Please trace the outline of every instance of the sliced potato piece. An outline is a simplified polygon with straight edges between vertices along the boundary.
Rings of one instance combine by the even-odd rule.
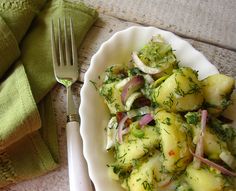
[[[201,84],[197,77],[197,73],[190,68],[184,67],[186,68],[181,68],[177,70],[168,78],[157,88],[154,90],[153,101],[155,102],[163,108],[169,111],[189,111],[198,109],[202,104],[203,102],[203,96],[201,86]]]
[[[221,141],[217,136],[208,130],[206,130],[204,138],[204,152],[210,159],[214,159],[217,160],[221,158],[219,157],[222,151],[227,150],[227,146],[225,142]]]
[[[222,114],[223,116],[229,119],[233,120],[232,124],[230,125],[235,126],[236,126],[236,119],[235,121],[236,117],[236,111],[235,113],[236,109],[236,91],[233,91],[231,95],[230,100],[232,100],[232,104],[227,107]]]
[[[222,141],[222,140],[217,137],[217,135],[212,132],[209,128],[210,127],[206,127],[206,130],[204,136],[204,152],[208,157],[209,159],[220,160],[220,154],[224,151],[228,150],[227,147],[226,143]],[[193,141],[196,145],[197,144],[200,134],[200,128],[198,127],[192,126],[193,128],[194,137]]]
[[[138,123],[139,122],[135,122],[131,124],[130,125],[130,132],[123,137],[123,141],[121,144],[117,143],[115,147],[116,156],[117,164],[123,168],[128,168],[132,166],[132,162],[135,160],[140,158],[146,154],[152,149],[158,146],[160,141],[159,140],[159,133],[157,127],[153,126],[144,126],[141,130]]]
[[[158,187],[163,185],[163,183],[168,184],[171,180],[172,176],[169,174],[165,173],[164,174],[161,166],[160,153],[158,153],[150,158],[145,162],[137,169],[133,170],[129,178],[128,179],[128,187],[130,191],[140,191],[155,190],[159,190]]]
[[[209,112],[213,114],[217,114],[221,112],[225,109],[227,108],[227,107],[230,103],[230,96],[233,90],[235,85],[235,81],[234,78],[221,74],[217,74],[210,76],[205,79],[202,81],[203,87],[203,92],[206,104],[208,107]]]
[[[192,164],[188,166],[186,170],[186,180],[190,186],[191,186],[194,191],[219,191],[223,190],[223,189],[225,182],[225,181],[222,175],[221,174],[209,169],[210,168],[205,168],[195,169],[193,165]]]
[[[152,190],[157,189],[157,183],[155,180],[154,174],[153,171],[156,166],[160,161],[158,161],[156,157],[150,159],[145,163],[143,163],[141,167],[139,169],[135,169],[131,174],[128,180],[128,186],[130,191],[141,191]]]
[[[184,121],[180,115],[174,113],[170,113],[163,110],[158,112],[155,117],[155,120],[159,127],[160,128],[161,144],[163,155],[164,156],[163,165],[168,172],[180,171],[186,168],[186,167],[192,158],[192,156],[189,151],[190,139],[189,140],[186,131],[185,133],[184,125],[189,125],[184,122]]]

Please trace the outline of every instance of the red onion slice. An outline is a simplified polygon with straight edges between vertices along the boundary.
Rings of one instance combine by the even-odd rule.
[[[153,120],[153,118],[151,114],[147,114],[145,115],[140,119],[139,124],[142,128],[145,124],[146,125]]]
[[[130,129],[131,128],[126,128],[122,130],[122,135],[128,134]]]
[[[207,110],[202,110],[201,113],[201,131],[199,139],[196,147],[195,154],[202,157],[204,153],[204,137],[206,129],[207,115],[208,115]],[[195,159],[195,165],[194,163],[195,168],[200,168],[200,161],[198,160],[196,161]]]
[[[124,127],[125,127],[125,123],[128,118],[127,114],[126,116],[123,117],[119,123],[118,128],[118,142],[121,144],[123,141],[123,136],[122,138],[123,134],[122,132]]]
[[[134,76],[131,80],[127,82],[122,91],[121,96],[121,100],[123,105],[125,105],[126,102],[129,96],[134,92],[140,88],[140,87],[144,85],[144,80],[143,76],[142,76],[136,75],[138,76]]]
[[[137,54],[137,52],[133,52],[132,54],[132,58],[136,66],[143,72],[149,74],[156,74],[161,72],[170,66],[168,65],[170,64],[167,64],[164,66],[160,68],[156,68],[150,67],[144,64],[139,58]]]
[[[130,95],[126,101],[125,108],[126,111],[130,111],[130,110],[133,105],[134,101],[138,98],[142,97],[143,96],[141,92],[134,92],[134,93]]]
[[[151,75],[147,74],[143,76],[145,77],[144,78],[147,82],[148,83],[150,84],[154,82],[154,80]]]
[[[209,160],[200,156],[195,154],[196,153],[193,153],[191,149],[189,149],[191,154],[202,162],[220,171],[222,174],[230,176],[236,176],[236,173],[229,170]]]
[[[127,112],[128,117],[131,118],[135,117],[139,115],[139,116],[147,114],[151,112],[152,110],[153,109],[147,106],[145,106],[140,108],[132,110],[131,110]]]
[[[166,187],[170,185],[172,181],[172,177],[168,177],[163,181],[159,182],[158,186],[159,184],[159,187],[163,188]]]

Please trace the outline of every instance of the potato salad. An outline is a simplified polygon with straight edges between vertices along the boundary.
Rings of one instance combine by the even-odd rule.
[[[129,191],[160,191],[165,190],[188,191],[236,191],[235,179],[236,173],[236,129],[231,125],[233,121],[221,114],[232,104],[232,97],[235,84],[234,78],[221,74],[212,75],[202,80],[198,80],[198,72],[188,67],[181,67],[175,55],[175,51],[160,35],[153,37],[142,49],[132,52],[129,62],[125,64],[113,65],[106,69],[103,82],[99,88],[99,92],[109,109],[111,117],[106,128],[106,150],[114,155],[114,163],[107,164],[109,176],[115,181],[119,181],[123,189]]]

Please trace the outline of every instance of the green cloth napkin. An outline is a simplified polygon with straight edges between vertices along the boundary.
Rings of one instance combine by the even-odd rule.
[[[61,0],[49,1],[45,3],[45,0],[0,0],[0,188],[9,184],[28,179],[44,174],[51,170],[55,169],[58,165],[59,156],[57,138],[57,130],[53,113],[52,102],[50,91],[56,82],[53,73],[50,43],[50,27],[52,19],[56,21],[60,18],[67,17],[72,17],[78,46],[80,45],[86,34],[97,18],[97,12],[87,7],[81,2],[74,3]]]

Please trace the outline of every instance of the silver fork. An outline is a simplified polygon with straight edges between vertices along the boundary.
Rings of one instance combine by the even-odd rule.
[[[64,32],[62,31],[61,26],[61,22],[59,18],[57,30],[58,30],[57,36],[58,42],[58,49],[56,45],[54,26],[53,20],[51,26],[51,39],[52,53],[54,72],[56,80],[67,88],[67,123],[66,127],[67,141],[68,158],[69,174],[70,190],[73,191],[83,190],[84,191],[91,191],[92,189],[91,182],[89,178],[88,172],[87,165],[83,156],[82,142],[79,131],[79,123],[77,110],[76,110],[71,91],[71,87],[74,82],[78,80],[78,75],[79,70],[77,56],[77,49],[73,29],[73,23],[70,17],[69,31],[69,35],[68,32],[66,18],[64,18]],[[62,32],[64,33],[64,44],[63,43]],[[70,36],[70,38],[67,37]]]

